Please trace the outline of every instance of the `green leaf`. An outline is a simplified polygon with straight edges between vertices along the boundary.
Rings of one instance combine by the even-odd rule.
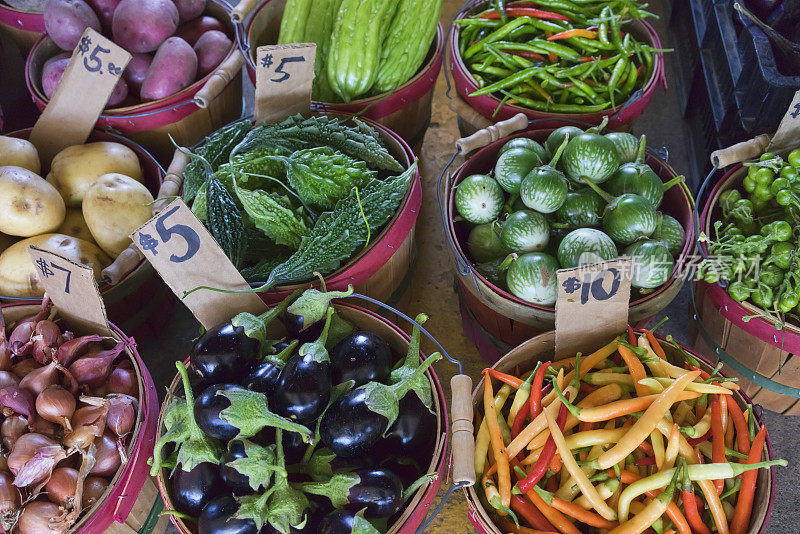
[[[199,428],[194,417],[194,401],[186,369],[182,362],[175,362],[181,377],[184,390],[185,398],[173,397],[166,408],[164,419],[165,431],[154,446],[151,470],[151,476],[156,476],[161,467],[162,461],[161,452],[164,446],[174,442],[176,451],[176,466],[180,466],[185,471],[189,471],[201,463],[206,462],[217,464],[222,454],[220,442],[208,436]]]
[[[348,321],[342,318],[339,314],[334,311],[334,314],[332,318],[327,341],[325,346],[330,350],[339,342],[355,331],[355,326]]]
[[[299,293],[299,290],[292,293],[289,298],[285,299],[280,304],[257,316],[247,312],[243,312],[238,314],[231,320],[231,324],[236,328],[243,327],[245,335],[259,341],[262,355],[266,353],[273,343],[269,338],[268,328],[272,321],[285,311],[290,300]]]
[[[269,487],[274,471],[284,471],[284,469],[275,465],[276,458],[275,451],[275,445],[271,445],[267,447],[263,447],[248,440],[242,440],[244,447],[245,457],[236,459],[226,464],[241,474],[248,477],[250,486],[255,491],[259,491],[259,489]]]
[[[310,476],[316,481],[321,481],[330,479],[333,475],[331,463],[337,456],[327,448],[323,448],[314,452],[309,460],[304,466],[304,472]]]
[[[309,229],[304,221],[302,208],[293,211],[287,197],[259,189],[251,191],[236,185],[235,190],[237,196],[254,225],[277,244],[295,248],[299,247],[304,236],[308,235]]]
[[[323,213],[307,236],[303,238],[300,247],[288,260],[274,269],[260,290],[266,290],[277,284],[304,281],[313,277],[315,272],[328,274],[338,269],[343,260],[347,260],[367,243],[368,233],[373,235],[394,216],[410,185],[416,169],[416,161],[409,169],[400,175],[382,181],[375,179],[369,180],[357,195],[355,190],[337,203],[333,211]],[[362,208],[368,223],[368,227],[362,216]]]
[[[355,515],[351,532],[351,534],[380,534],[381,531],[374,526],[366,519],[363,516],[365,510],[361,510]]]
[[[220,416],[224,421],[240,430],[235,439],[252,437],[265,427],[273,427],[301,434],[305,443],[313,437],[311,430],[306,427],[283,418],[269,411],[267,403],[267,397],[262,393],[246,390],[228,390],[217,393],[228,398],[231,405],[220,412]]]
[[[328,147],[315,147],[294,152],[291,156],[279,158],[286,166],[288,181],[297,193],[308,203],[316,205],[326,209],[332,209],[337,201],[347,196],[353,187],[361,187],[366,180],[375,177],[376,173],[368,170],[366,163],[352,158]]]
[[[411,379],[414,372],[420,365],[420,328],[415,324],[413,330],[412,335],[407,354],[401,366],[390,373],[389,384],[396,384],[408,379],[410,381],[411,389],[415,392],[422,403],[433,413],[432,392],[429,378],[424,375]],[[416,323],[422,324],[429,318],[424,314],[419,314],[416,318]]]
[[[324,318],[332,300],[338,298],[344,298],[352,295],[354,290],[352,285],[349,285],[347,291],[334,291],[322,292],[316,289],[309,289],[305,291],[287,308],[287,312],[294,315],[302,317],[304,326],[310,326]]]
[[[325,346],[333,313],[333,307],[328,307],[326,321],[322,332],[317,340],[313,342],[303,344],[299,350],[299,354],[304,357],[309,355],[314,362],[319,363],[330,362],[329,354]]]
[[[240,506],[233,518],[246,520],[250,519],[254,521],[256,525],[256,529],[260,531],[267,520],[270,511],[269,500],[274,491],[270,491],[265,493],[242,496],[240,499]]]
[[[384,416],[388,421],[386,429],[390,427],[397,418],[399,411],[399,402],[418,380],[420,376],[425,377],[424,373],[430,366],[441,358],[440,353],[434,353],[425,360],[410,376],[395,384],[391,385],[387,385],[376,382],[371,382],[361,387],[365,392],[365,401],[368,408],[373,412]]]
[[[343,508],[348,502],[348,498],[350,489],[361,481],[360,476],[354,473],[337,473],[330,478],[327,482],[314,482],[298,484],[298,486],[303,492],[326,497],[329,499],[335,508]]]
[[[290,534],[290,528],[303,528],[307,520],[306,512],[309,508],[310,504],[304,493],[288,485],[284,477],[281,483],[277,485],[269,500],[269,510],[266,517],[268,522],[277,530],[283,534]]]

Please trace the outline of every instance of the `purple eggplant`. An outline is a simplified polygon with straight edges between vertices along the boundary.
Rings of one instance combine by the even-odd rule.
[[[329,482],[314,482],[299,484],[298,487],[307,493],[328,497],[335,508],[343,508],[354,511],[365,510],[364,516],[373,518],[384,517],[389,517],[398,511],[403,504],[403,485],[399,478],[390,471],[382,468],[362,469],[352,472],[334,474]]]
[[[196,398],[194,406],[194,416],[199,427],[208,435],[223,442],[231,440],[239,434],[239,429],[221,417],[221,412],[232,405],[229,398],[220,393],[230,391],[246,391],[242,387],[236,384],[217,384],[208,387]]]
[[[231,496],[223,496],[215,499],[207,504],[200,515],[197,524],[199,534],[258,534],[259,531],[253,519],[239,519],[234,517],[240,506],[239,502]]]
[[[229,322],[217,326],[209,330],[196,341],[190,353],[190,366],[205,384],[233,383],[238,382],[240,378],[248,373],[255,363],[259,352],[259,341],[246,335],[243,327],[235,327]]]
[[[173,504],[176,510],[196,518],[212,499],[228,494],[229,490],[222,480],[218,466],[208,462],[202,462],[189,471],[184,471],[179,467],[171,474],[170,481],[171,493]]]
[[[377,335],[371,332],[359,331],[351,334],[335,345],[330,354],[332,367],[332,378],[334,385],[350,380],[354,380],[354,387],[358,387],[372,381],[385,382],[389,375],[391,368],[391,352],[387,343]]]

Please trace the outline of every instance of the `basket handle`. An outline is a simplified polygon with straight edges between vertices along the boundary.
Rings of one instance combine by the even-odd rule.
[[[183,182],[183,172],[190,159],[186,153],[181,151],[186,149],[176,149],[174,156],[160,187],[157,195],[157,199],[152,206],[152,214],[156,215],[173,197],[179,195]],[[102,275],[113,285],[117,284],[125,275],[135,269],[140,262],[146,258],[132,242],[111,264],[102,271]]]
[[[710,156],[711,163],[718,168],[722,168],[733,164],[757,157],[766,150],[771,140],[771,136],[767,134],[761,134],[749,140],[735,144],[729,147],[712,152]]]
[[[451,428],[453,463],[453,483],[463,486],[473,486],[476,482],[476,475],[474,467],[474,457],[475,445],[473,419],[473,407],[471,394],[472,388],[472,380],[468,375],[458,374],[451,379],[451,413],[452,419]]]
[[[225,88],[240,71],[244,64],[244,57],[238,46],[228,57],[228,58],[219,65],[216,70],[209,78],[203,86],[195,95],[194,100],[199,108],[206,109],[213,100],[220,95]]]
[[[502,121],[478,131],[469,137],[458,139],[456,142],[456,146],[460,153],[465,155],[475,150],[483,147],[497,140],[527,128],[528,124],[528,117],[523,113],[519,113],[512,118]]]
[[[450,99],[448,105],[451,110],[473,126],[479,129],[485,129],[492,125],[491,121],[483,116],[473,108],[459,96],[455,96]]]
[[[240,0],[234,7],[231,11],[231,20],[236,23],[240,23],[249,15],[259,2],[259,0]]]

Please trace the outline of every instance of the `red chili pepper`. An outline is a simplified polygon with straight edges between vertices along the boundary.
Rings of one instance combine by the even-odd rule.
[[[711,396],[711,423],[712,445],[712,461],[715,463],[726,463],[725,452],[724,431],[722,421],[722,409],[720,399],[718,393]],[[724,479],[717,479],[713,481],[718,495],[721,494],[724,488]]]
[[[711,429],[702,436],[697,438],[687,438],[687,442],[693,447],[695,447],[700,444],[711,439],[712,435]]]
[[[581,37],[592,40],[597,39],[598,34],[597,31],[593,31],[586,29],[571,29],[553,35],[547,38],[548,41],[552,41],[574,37]]]
[[[545,57],[540,54],[534,52],[517,50],[501,50],[505,53],[509,54],[539,61],[544,61]]]
[[[524,381],[518,378],[508,374],[499,371],[495,369],[488,368],[484,370],[489,373],[492,377],[497,379],[509,385],[518,389]]]
[[[701,372],[700,376],[703,380],[707,380],[710,379],[710,374],[707,372],[693,365],[689,364],[687,364],[690,370],[696,370]]]
[[[594,386],[584,382],[581,382],[580,387],[580,392],[586,395],[587,395],[593,392],[597,389],[597,386]]]
[[[656,464],[655,457],[653,456],[647,456],[642,458],[635,461],[635,465],[638,466],[645,466],[654,465]]]
[[[524,424],[525,418],[529,415],[530,411],[530,403],[526,402],[521,406],[516,415],[512,425],[511,432],[512,439],[516,438],[521,431]]]
[[[636,337],[634,331],[630,325],[628,325],[627,328],[628,336],[628,340],[629,344],[636,346]]]
[[[557,13],[542,10],[531,7],[519,7],[521,4],[515,4],[515,7],[507,7],[505,11],[506,15],[510,17],[530,17],[540,19],[560,20],[569,22],[571,20],[567,16]],[[481,19],[492,20],[501,19],[500,13],[496,10],[492,10],[486,12],[481,15]]]
[[[517,485],[520,491],[524,494],[533,489],[538,483],[547,471],[549,465],[556,451],[556,446],[552,436],[549,436],[536,463],[524,480],[520,481]],[[563,429],[567,418],[567,409],[566,405],[562,403],[557,418],[557,423],[559,428]]]
[[[511,508],[520,515],[535,529],[540,530],[549,531],[553,528],[549,521],[544,516],[535,506],[521,497],[520,495],[512,494],[511,501]]]
[[[542,392],[544,376],[548,367],[551,365],[552,361],[547,361],[542,363],[536,371],[531,386],[529,401],[529,413],[532,420],[540,414],[542,410],[542,406],[541,402],[542,398]]]
[[[685,516],[691,528],[693,534],[711,534],[710,530],[703,521],[701,516],[702,504],[693,493],[691,482],[684,483],[682,494],[682,498],[685,512]]]
[[[548,56],[549,61],[551,62],[555,62],[558,58],[558,56],[554,53],[549,53]]]

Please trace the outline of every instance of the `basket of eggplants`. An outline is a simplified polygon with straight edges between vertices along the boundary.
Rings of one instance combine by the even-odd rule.
[[[388,320],[368,310],[338,300],[352,295],[352,286],[345,292],[298,291],[260,316],[242,313],[198,336],[185,364],[177,362],[179,372],[162,407],[151,472],[155,477],[173,522],[182,533],[215,534],[300,533],[346,533],[413,532],[422,520],[439,487],[447,444],[447,414],[442,390],[431,365],[442,357],[438,352],[426,358],[420,352],[420,328],[426,317],[418,315],[411,338]]]

